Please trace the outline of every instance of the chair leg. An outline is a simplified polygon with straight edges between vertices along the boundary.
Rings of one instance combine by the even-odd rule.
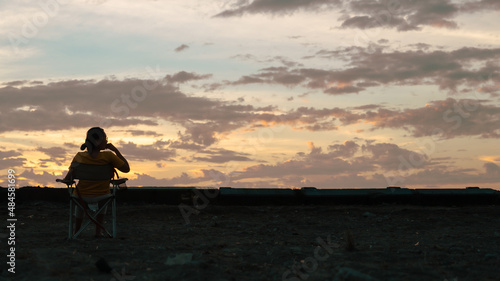
[[[86,227],[87,227],[90,222],[90,221],[87,222],[83,225],[82,226],[83,218],[76,218],[76,213],[74,213],[75,217],[75,223],[79,227],[73,228],[73,224],[71,224],[71,231],[70,236],[71,234],[71,239],[73,239],[77,238],[79,234],[81,234]],[[84,208],[87,207],[82,205],[78,202],[72,201],[77,199],[72,199],[71,205],[75,205],[74,206],[82,209],[82,212],[84,212]],[[70,221],[72,219],[71,217]]]
[[[113,230],[112,237],[115,238],[116,236],[116,197],[113,197],[112,206],[112,232]]]
[[[69,220],[68,238],[68,239],[72,239],[73,237],[73,216],[74,208],[72,199],[70,197],[70,203]]]

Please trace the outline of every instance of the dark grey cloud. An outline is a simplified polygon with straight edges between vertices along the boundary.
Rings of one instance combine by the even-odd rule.
[[[0,170],[6,169],[10,169],[10,168],[14,169],[19,167],[23,167],[27,159],[20,156],[23,156],[21,152],[13,150],[5,150],[5,147],[0,147]]]
[[[111,127],[124,127],[139,125],[157,126],[159,118],[180,126],[185,129],[179,132],[179,142],[171,144],[179,147],[188,147],[195,150],[214,144],[218,141],[219,136],[236,129],[249,126],[254,128],[263,121],[281,124],[312,126],[317,126],[310,129],[331,128],[329,113],[324,110],[305,109],[290,112],[283,116],[276,116],[270,113],[275,107],[258,107],[202,97],[188,96],[164,81],[128,79],[123,81],[115,80],[92,81],[94,80],[72,80],[35,86],[5,87],[0,89],[0,117],[3,121],[0,125],[0,132],[17,131],[28,131],[61,130],[75,128],[84,130],[94,126]],[[186,73],[181,75],[172,75],[169,79],[186,81],[199,75]],[[316,121],[328,122],[318,127]],[[134,134],[146,134],[146,132],[130,131]],[[288,83],[282,79],[279,83]],[[315,118],[316,113],[320,119]],[[147,85],[148,91],[143,85]],[[277,120],[283,117],[283,121]]]
[[[325,93],[334,95],[345,94],[354,93],[358,93],[364,90],[366,88],[351,86],[344,86],[342,87],[331,87],[324,90]]]
[[[175,47],[175,52],[181,52],[188,49],[189,47],[188,45],[184,44],[181,45],[176,48]]]
[[[68,150],[62,147],[51,147],[47,148],[39,147],[35,150],[41,152],[50,157],[46,159],[44,158],[39,159],[39,166],[42,167],[48,167],[49,162],[50,163],[54,163],[58,166],[68,165],[67,160],[68,154]]]
[[[135,107],[130,107],[130,116],[120,117],[121,112],[113,112],[111,104],[117,100],[123,107],[127,103],[122,98],[135,87],[143,84],[145,80],[134,80],[116,81],[101,81],[68,81],[52,84],[17,88],[7,87],[0,89],[0,96],[4,102],[0,105],[1,131],[36,131],[78,128],[84,130],[99,124],[100,120],[111,120],[114,127],[142,124],[156,126],[159,118],[183,128],[174,139],[148,146],[142,146],[130,143],[124,143],[134,160],[173,161],[177,149],[192,150],[198,152],[218,142],[221,137],[228,133],[242,128],[256,130],[260,128],[284,125],[298,130],[321,131],[333,131],[339,127],[363,122],[372,124],[372,130],[388,128],[406,130],[413,137],[438,136],[448,138],[459,136],[474,136],[494,138],[500,137],[499,119],[500,109],[486,101],[466,99],[458,100],[451,99],[430,102],[426,107],[396,110],[372,104],[353,108],[315,108],[301,107],[278,114],[274,113],[276,107],[257,107],[207,98],[187,96],[174,87],[161,83],[149,93],[143,101],[132,101]],[[328,71],[311,69],[289,70],[285,68],[276,68],[271,71],[289,71],[306,75],[302,83],[308,84],[317,80],[316,85],[323,83],[320,78],[332,75]],[[465,49],[456,52],[456,56],[474,63],[474,58],[491,55],[481,50]],[[246,155],[206,155],[203,160],[217,162],[233,159],[245,160]],[[51,162],[62,165],[65,159],[55,154],[57,151],[44,148],[49,158],[43,160],[46,166]],[[379,82],[392,81],[390,75],[381,70],[376,78]],[[464,84],[479,83],[483,78],[471,75],[472,79],[466,78]],[[439,65],[434,67],[439,71],[447,68]],[[153,131],[145,132],[130,132],[153,135]],[[99,100],[102,102],[89,104],[89,100]],[[361,57],[359,63],[370,61]],[[436,83],[444,83],[442,78],[439,82],[436,76]],[[22,163],[21,159],[14,162]]]
[[[189,81],[192,81],[206,79],[211,77],[213,75],[209,74],[201,75],[191,72],[181,71],[172,75],[168,75],[164,78],[167,82],[172,83],[185,83]]]
[[[157,137],[161,137],[162,135],[157,132],[153,131],[137,130],[124,130],[123,132],[131,134],[133,136],[146,136]]]
[[[55,180],[58,178],[63,178],[65,174],[61,174],[49,173],[45,171],[43,171],[40,173],[35,172],[33,168],[27,168],[18,177],[23,178],[23,180],[18,180],[17,183],[19,187],[32,185],[30,184],[35,183],[38,185],[45,186],[52,186],[57,185],[55,186],[61,186],[64,184],[60,184],[56,185],[56,184]]]
[[[130,181],[130,186],[135,186],[135,183],[139,183],[143,186],[189,186],[209,186],[216,187],[223,186],[228,176],[222,172],[212,169],[202,169],[201,172],[202,176],[192,176],[185,172],[181,173],[181,175],[169,178],[156,178],[147,174],[143,173],[136,173],[137,179]]]
[[[485,138],[500,138],[500,107],[494,105],[490,105],[487,101],[471,99],[456,100],[451,98],[444,100],[429,102],[425,107],[398,110],[380,109],[376,111],[369,111],[358,117],[371,122],[375,128],[391,128],[404,129],[410,132],[413,137],[427,137],[432,136],[450,138],[462,136],[477,136]]]
[[[439,166],[431,167],[420,170],[414,171],[411,173],[405,173],[391,177],[387,177],[391,180],[393,180],[395,184],[402,185],[425,185],[429,187],[441,187],[445,184],[451,184],[458,188],[463,188],[470,184],[477,186],[490,183],[497,183],[499,174],[500,167],[494,163],[488,162],[482,165],[482,169],[465,169]]]
[[[183,72],[179,72],[160,81],[135,79],[117,80],[71,80],[34,86],[25,86],[17,88],[11,86],[0,88],[0,118],[2,122],[0,126],[0,133],[14,130],[27,131],[61,130],[75,128],[85,129],[94,126],[101,126],[106,128],[111,126],[122,127],[141,125],[157,126],[159,118],[187,129],[180,134],[186,139],[190,139],[199,144],[210,145],[216,141],[215,133],[223,133],[246,125],[248,121],[256,118],[255,112],[269,109],[243,105],[238,105],[204,97],[193,97],[180,92],[178,88],[171,85],[173,81],[185,82],[192,80],[201,79],[206,76]]]
[[[123,151],[128,161],[172,161],[176,154],[175,150],[169,148],[168,142],[157,141],[152,144],[146,145],[140,145],[130,142],[119,141],[114,145],[117,147],[122,151]]]
[[[215,163],[226,163],[232,161],[252,161],[250,154],[246,153],[233,151],[221,148],[216,149],[212,149],[199,151],[193,158],[194,161],[199,161]]]
[[[366,29],[379,27],[394,28],[400,31],[419,30],[423,26],[427,26],[451,28],[458,28],[457,23],[452,20],[459,13],[459,5],[449,0],[435,0],[413,1],[409,0],[389,1],[378,1],[358,0],[346,2],[347,10],[344,21],[340,26],[344,28],[353,28]]]
[[[477,12],[487,10],[498,11],[500,8],[500,2],[496,0],[481,0],[477,1],[469,1],[465,3],[464,2],[460,8],[462,12]]]
[[[377,0],[317,0],[293,1],[271,0],[255,0],[253,1],[242,1],[236,6],[218,13],[215,17],[231,17],[260,13],[277,15],[292,14],[297,11],[305,10],[310,11],[336,10],[343,14],[339,19],[341,28],[348,28],[367,29],[380,27],[397,29],[399,31],[419,30],[424,26],[443,28],[458,28],[458,24],[454,19],[461,14],[492,10],[498,10],[500,6],[496,0],[467,1],[458,2],[450,0]]]
[[[246,167],[242,172],[233,174],[231,178],[234,181],[239,181],[252,178],[282,178],[288,176],[302,176],[307,175],[312,176],[338,174],[342,174],[354,170],[359,171],[368,170],[372,170],[376,167],[358,159],[349,160],[339,157],[335,157],[336,152],[323,153],[322,149],[311,144],[311,149],[309,153],[298,153],[295,158],[282,162],[274,164],[262,164]]]
[[[231,9],[223,11],[214,17],[225,17],[240,16],[247,13],[260,13],[283,14],[290,14],[298,10],[317,10],[332,6],[339,6],[342,1],[338,0],[290,0],[286,1],[278,0],[255,0],[251,2],[245,1],[240,1],[238,6]]]
[[[273,126],[286,125],[298,129],[314,131],[319,130],[334,130],[339,127],[360,123],[369,123],[373,126],[371,130],[390,128],[406,130],[413,137],[422,137],[451,138],[465,136],[475,136],[485,138],[500,138],[500,107],[487,100],[471,99],[457,99],[449,98],[444,100],[429,101],[426,105],[415,108],[390,109],[379,105],[370,104],[363,106],[358,106],[351,109],[343,108],[328,108],[320,109],[301,107],[278,116],[269,114],[260,116],[261,120]],[[253,127],[260,127],[256,123]]]
[[[54,147],[46,148],[40,147],[36,150],[42,152],[48,156],[55,159],[65,159],[67,154],[67,150],[65,148],[61,147]]]
[[[11,81],[3,83],[3,85],[7,86],[11,86],[13,87],[23,85],[27,83],[27,80],[19,80],[15,81]]]
[[[382,85],[436,85],[445,90],[452,92],[458,92],[460,87],[470,91],[478,90],[488,92],[493,95],[500,94],[500,89],[494,84],[500,81],[500,48],[485,49],[481,48],[462,48],[450,51],[434,50],[425,51],[421,49],[404,51],[385,51],[381,45],[374,49],[351,47],[335,50],[321,50],[316,53],[316,57],[346,61],[346,66],[342,69],[323,69],[280,66],[263,68],[258,73],[244,76],[237,80],[226,84],[234,85],[262,83],[282,85],[288,87],[300,86],[312,89],[321,89],[325,93],[334,95],[358,93],[371,87]]]

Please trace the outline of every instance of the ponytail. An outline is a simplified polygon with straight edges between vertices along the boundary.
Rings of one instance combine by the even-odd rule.
[[[89,129],[86,136],[85,143],[81,145],[80,149],[83,150],[87,148],[88,153],[91,154],[93,150],[97,148],[97,147],[105,138],[105,133],[103,129],[99,127],[94,127],[90,129]]]

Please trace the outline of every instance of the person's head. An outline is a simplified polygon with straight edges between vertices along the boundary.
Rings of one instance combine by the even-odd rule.
[[[92,154],[92,152],[97,150],[97,151],[105,149],[107,144],[107,137],[103,129],[99,127],[93,127],[88,130],[87,135],[85,141],[85,143],[81,145],[81,150],[84,150],[86,147],[89,154]]]

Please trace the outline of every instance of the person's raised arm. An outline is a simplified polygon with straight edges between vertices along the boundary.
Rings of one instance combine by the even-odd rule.
[[[113,144],[109,143],[106,145],[106,149],[108,149],[112,151],[123,161],[124,161],[124,165],[122,167],[118,167],[116,168],[122,172],[127,173],[130,171],[130,167],[128,162],[123,156],[120,152]]]

